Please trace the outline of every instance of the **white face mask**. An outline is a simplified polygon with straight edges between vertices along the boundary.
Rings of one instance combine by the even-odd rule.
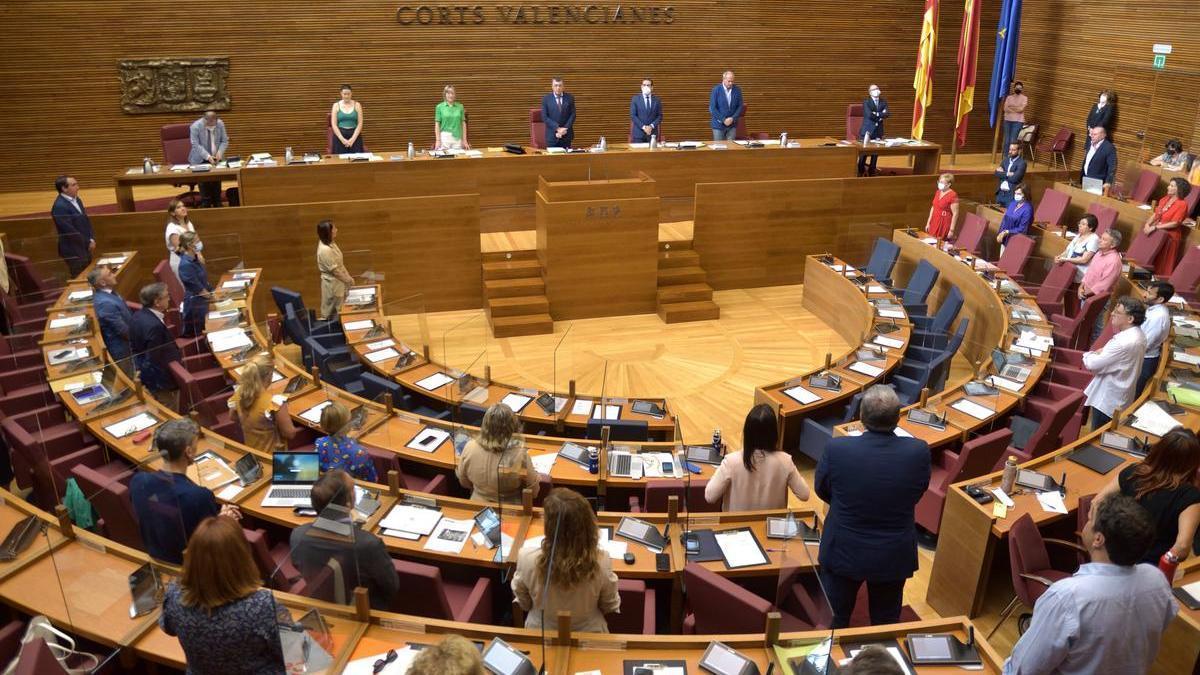
[[[652,90],[651,86],[647,86],[643,85],[642,87],[641,85],[641,91],[644,96],[650,95]]]
[[[1099,97],[1099,105],[1102,106],[1106,104],[1107,102],[1107,98],[1106,96],[1103,96]]]
[[[947,183],[939,181],[937,184],[938,190],[943,191],[945,191],[948,187]]]
[[[1024,200],[1024,196],[1020,194],[1015,194],[1013,197],[1014,201],[1019,203],[1023,201]]]
[[[869,90],[869,95],[873,98],[878,98],[880,94],[880,90],[871,90],[870,92]]]

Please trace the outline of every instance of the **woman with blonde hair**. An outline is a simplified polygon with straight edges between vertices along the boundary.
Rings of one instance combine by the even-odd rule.
[[[177,636],[185,655],[188,673],[234,675],[284,674],[285,670],[282,649],[276,619],[276,606],[270,590],[261,587],[261,578],[239,524],[228,517],[208,517],[197,526],[185,549],[181,580],[166,589],[158,624],[167,635]]]
[[[469,640],[459,635],[452,634],[447,636],[438,645],[421,650],[408,669],[407,675],[486,675],[480,653]]]
[[[458,149],[471,149],[467,136],[467,118],[463,104],[456,101],[456,91],[454,85],[446,85],[443,90],[444,100],[435,107],[435,149],[439,150]]]
[[[169,203],[167,208],[168,218],[165,231],[165,240],[169,258],[169,266],[178,279],[179,271],[180,257],[178,252],[180,236],[185,232],[196,232],[195,228],[188,216],[188,208],[181,199],[173,198]],[[195,247],[196,254],[201,263],[204,262],[202,242],[197,241]]]
[[[351,418],[350,410],[343,403],[335,402],[321,410],[320,425],[326,435],[316,439],[315,448],[319,455],[320,471],[324,473],[336,469],[344,470],[355,478],[372,482],[379,482],[377,470],[369,453],[357,440],[349,435]]]
[[[536,497],[538,489],[538,475],[518,434],[520,430],[518,421],[512,409],[503,404],[494,404],[485,413],[478,437],[467,442],[456,469],[456,476],[463,487],[472,490],[471,499],[475,501],[491,502],[520,503],[522,490],[529,486]]]
[[[954,175],[947,173],[939,175],[936,191],[933,198],[925,230],[932,236],[939,239],[953,239],[959,210],[957,193],[952,189]]]
[[[540,546],[523,549],[520,553],[511,588],[519,604],[527,613],[525,628],[539,628],[543,626],[543,616],[557,617],[558,611],[570,611],[572,630],[588,632],[608,632],[605,614],[619,612],[620,604],[616,577],[607,553],[599,547],[599,535],[595,516],[586,500],[579,494],[567,488],[554,488],[544,501],[545,536]],[[558,619],[552,618],[545,627],[555,629]]]
[[[292,422],[285,399],[276,409],[268,389],[274,370],[274,359],[268,352],[262,352],[251,359],[240,371],[238,385],[228,404],[241,427],[245,445],[267,452],[272,452],[295,436],[298,431]]]

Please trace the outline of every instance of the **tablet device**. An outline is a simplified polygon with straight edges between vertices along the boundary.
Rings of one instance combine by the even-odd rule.
[[[249,485],[262,478],[262,470],[261,465],[255,456],[248,452],[237,460],[234,466],[234,470],[238,475],[240,481],[243,486]]]
[[[1048,491],[1057,489],[1058,485],[1050,476],[1032,470],[1024,469],[1018,469],[1016,484],[1022,487],[1028,488],[1040,491]]]
[[[973,645],[963,643],[953,635],[945,634],[910,634],[905,637],[905,641],[910,660],[916,665],[976,665],[982,663],[979,653]]]
[[[686,447],[686,460],[690,462],[714,465],[720,465],[723,459],[723,456],[720,450],[710,445],[689,446]]]
[[[759,675],[759,669],[753,661],[732,648],[718,641],[711,642],[699,661],[699,665],[702,670],[717,675]]]
[[[940,430],[945,430],[946,426],[946,418],[945,413],[939,416],[935,413],[921,409],[910,409],[907,414],[907,419],[912,422],[934,428]]]
[[[998,395],[999,391],[996,387],[991,386],[982,382],[974,381],[964,384],[964,392],[970,396],[994,396]]]
[[[1123,458],[1090,444],[1081,446],[1066,455],[1067,459],[1103,475],[1108,473],[1125,462]]]
[[[484,667],[494,675],[536,675],[537,670],[529,658],[523,653],[496,636],[485,648],[482,657]]]
[[[9,561],[13,560],[32,543],[37,534],[41,532],[41,521],[35,516],[28,516],[15,524],[0,545],[0,561]]]
[[[486,540],[489,548],[495,547],[499,544],[501,539],[500,520],[496,511],[492,507],[488,507],[475,514],[474,519],[475,523]]]
[[[586,469],[589,469],[589,462],[588,449],[577,444],[568,442],[563,445],[559,451],[559,457],[570,461]]]
[[[635,400],[632,404],[632,410],[637,413],[650,416],[659,419],[663,419],[665,415],[665,411],[662,407],[655,403],[650,401]]]
[[[158,577],[149,563],[145,563],[132,573],[128,578],[132,599],[130,610],[130,618],[135,618],[151,613],[157,605],[158,601],[159,582]]]
[[[840,377],[829,373],[819,374],[809,377],[809,386],[832,391],[840,391],[841,385]]]
[[[653,549],[660,551],[664,550],[667,543],[665,538],[654,525],[639,519],[626,516],[620,520],[616,531],[616,535],[635,541]]]

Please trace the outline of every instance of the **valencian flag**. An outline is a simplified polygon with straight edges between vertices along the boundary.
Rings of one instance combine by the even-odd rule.
[[[1002,111],[1003,100],[1006,96],[1015,71],[1018,48],[1021,18],[1022,0],[1003,0],[997,34],[995,53],[989,91],[990,123],[994,128],[997,123],[998,114]]]
[[[938,21],[938,0],[926,0],[914,83],[915,97],[912,130],[912,138],[923,139],[925,114],[933,99],[932,88],[933,67],[936,42],[936,29]]]
[[[978,56],[981,0],[966,0],[957,61],[959,69],[957,95],[955,106],[956,136],[958,147],[965,147],[967,131],[967,116],[973,110],[973,106]]]

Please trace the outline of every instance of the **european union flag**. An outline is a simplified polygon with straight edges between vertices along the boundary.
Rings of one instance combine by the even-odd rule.
[[[996,127],[998,114],[1002,109],[1004,99],[1007,95],[1015,71],[1018,48],[1021,18],[1022,0],[1003,0],[997,34],[995,54],[990,82],[989,97],[990,118],[991,126]]]

